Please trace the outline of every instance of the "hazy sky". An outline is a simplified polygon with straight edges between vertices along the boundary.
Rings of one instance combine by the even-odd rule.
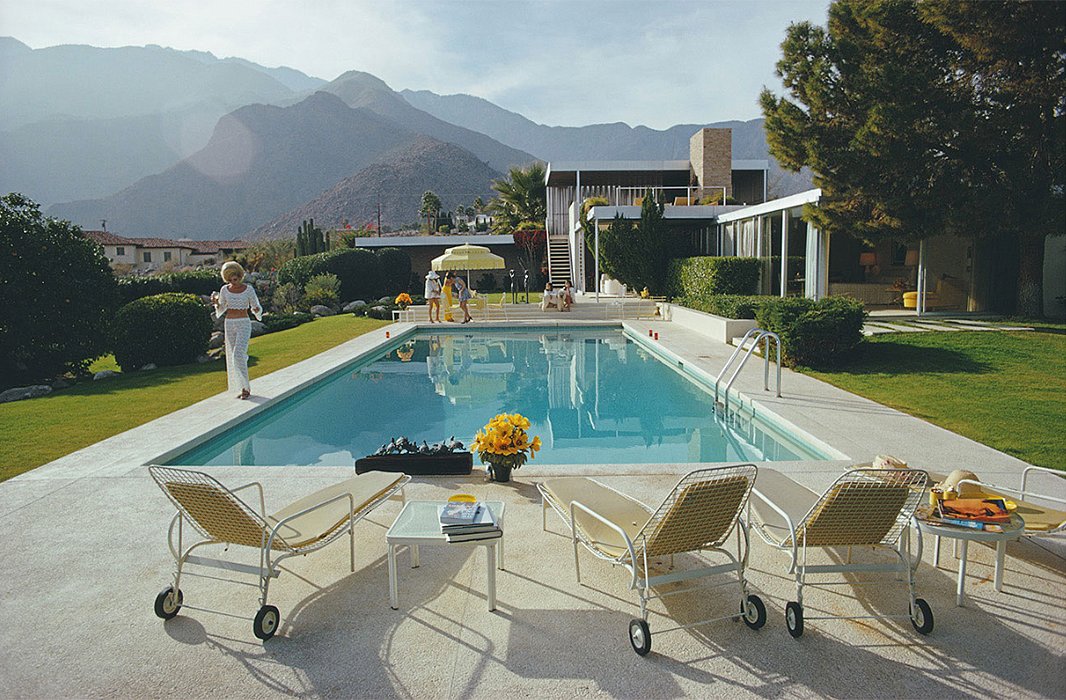
[[[808,20],[824,24],[829,0],[196,0],[6,0],[0,3],[0,35],[10,35],[34,48],[65,44],[113,46],[156,44],[177,48],[209,51],[220,57],[237,56],[268,66],[286,65],[328,80],[353,68],[377,75],[395,89],[426,89],[442,94],[462,92],[479,96],[544,124],[571,125],[620,121],[660,128],[679,123],[760,117],[756,99],[762,85],[781,90],[773,70],[788,23]]]

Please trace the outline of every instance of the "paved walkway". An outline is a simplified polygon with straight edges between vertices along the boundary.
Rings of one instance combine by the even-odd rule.
[[[952,318],[881,316],[871,315],[863,326],[863,335],[870,336],[894,333],[938,332],[979,331],[1033,331],[1033,327],[1023,326],[1012,326],[996,324],[975,320]]]
[[[798,642],[783,629],[783,606],[796,595],[784,558],[758,541],[753,544],[749,581],[767,603],[770,621],[759,633],[729,622],[663,635],[663,611],[682,623],[736,608],[736,599],[722,594],[678,595],[652,617],[653,653],[641,660],[629,648],[625,629],[636,608],[621,571],[587,558],[581,562],[585,586],[574,584],[571,544],[554,519],[544,533],[534,481],[566,472],[564,467],[526,465],[511,484],[487,484],[480,477],[419,478],[409,486],[408,498],[436,499],[460,490],[507,502],[507,570],[498,576],[498,610],[486,611],[483,550],[426,548],[419,569],[409,569],[401,554],[400,611],[389,609],[384,533],[400,506],[389,502],[358,528],[357,571],[349,574],[344,544],[289,562],[270,592],[284,619],[277,637],[264,645],[253,638],[250,621],[189,610],[164,624],[150,611],[154,596],[167,584],[172,567],[163,536],[173,512],[143,466],[202,432],[220,430],[263,406],[219,395],[0,484],[0,523],[11,536],[0,539],[0,654],[0,697],[164,696],[269,697],[288,695],[339,697],[684,697],[853,696],[954,698],[981,695],[1065,697],[1063,666],[1066,570],[1063,560],[1031,542],[1011,543],[1003,593],[992,590],[992,549],[971,546],[967,607],[954,607],[955,562],[948,553],[936,569],[927,562],[918,569],[918,593],[932,605],[937,629],[920,638],[906,621],[812,621]],[[1017,475],[1025,465],[1018,460],[805,376],[785,372],[781,399],[762,391],[762,369],[752,362],[738,380],[751,408],[783,417],[848,458],[832,462],[773,464],[819,490],[848,464],[885,452],[940,470],[968,466],[989,477]],[[385,330],[395,338],[414,329],[397,323],[252,383],[259,402],[285,396],[341,362],[386,343]],[[228,485],[262,481],[268,505],[286,503],[351,473],[337,468],[233,468],[211,470]],[[876,583],[806,591],[807,613],[903,613],[903,587]],[[659,349],[703,371],[717,370],[730,348],[665,322],[630,322],[635,333],[660,332]],[[606,482],[651,504],[663,498],[687,465],[590,465]],[[189,579],[183,587],[187,603],[250,616],[256,609],[255,590],[210,579]],[[857,585],[863,576],[839,579]]]

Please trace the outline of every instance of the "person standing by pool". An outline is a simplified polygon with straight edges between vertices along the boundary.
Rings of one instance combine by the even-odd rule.
[[[236,398],[247,399],[250,395],[250,385],[248,375],[248,347],[251,330],[249,310],[258,320],[262,320],[262,308],[255,291],[253,287],[243,282],[245,272],[242,266],[233,260],[224,264],[221,269],[221,277],[227,283],[217,292],[212,293],[211,300],[217,317],[225,316],[224,332],[228,385],[230,391],[241,390]]]
[[[468,303],[471,297],[469,288],[463,278],[456,275],[454,278],[454,284],[459,305],[464,314],[464,320],[460,323],[466,323],[473,320],[469,312]]]
[[[428,305],[429,322],[441,322],[440,314],[441,310],[441,296],[442,288],[439,280],[439,276],[436,272],[431,270],[426,276],[425,287],[425,295]],[[434,310],[436,317],[434,321]]]
[[[442,289],[444,300],[444,320],[448,322],[454,321],[452,313],[454,285],[455,272],[448,272],[445,277]]]

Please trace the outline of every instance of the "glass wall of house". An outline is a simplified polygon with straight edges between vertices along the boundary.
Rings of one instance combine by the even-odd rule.
[[[977,310],[982,306],[973,296],[974,263],[974,241],[950,236],[938,236],[922,242],[901,240],[884,240],[868,243],[846,233],[837,232],[831,235],[831,254],[829,262],[829,295],[856,297],[872,310],[887,309],[918,311],[918,290],[923,281],[926,286],[925,311],[958,311]]]

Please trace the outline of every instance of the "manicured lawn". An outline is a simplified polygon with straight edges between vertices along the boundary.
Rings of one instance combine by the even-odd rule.
[[[1060,324],[1048,324],[1044,330],[1032,332],[975,332],[892,334],[869,338],[861,358],[837,371],[808,373],[841,388],[911,414],[1036,465],[1066,470],[1066,335]],[[980,464],[973,468],[980,475]]]
[[[39,399],[0,404],[0,481],[38,466],[226,390],[227,383],[224,360],[205,364],[165,368],[97,381],[88,381]],[[316,320],[298,327],[252,339],[250,345],[250,377],[254,379],[312,356],[357,336],[383,326],[388,322],[345,315]],[[116,369],[113,358],[107,357],[94,363],[93,370]]]

